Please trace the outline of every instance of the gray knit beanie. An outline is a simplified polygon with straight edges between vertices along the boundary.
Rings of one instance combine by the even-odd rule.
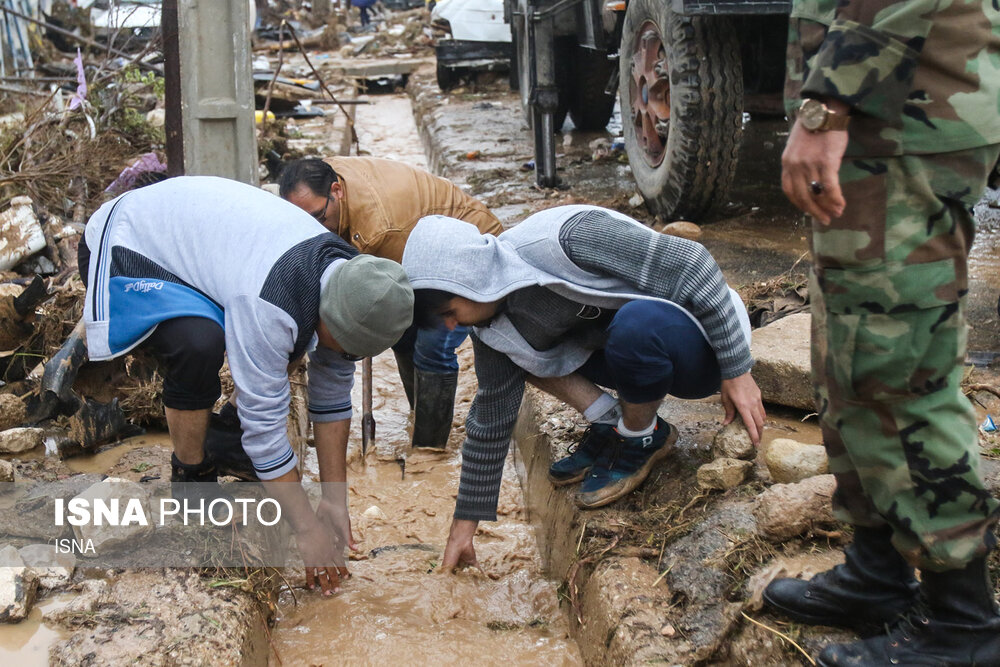
[[[400,264],[394,261],[369,255],[359,255],[338,266],[321,292],[319,315],[330,333],[346,353],[359,356],[375,356],[395,344],[412,322],[414,297],[412,289]]]

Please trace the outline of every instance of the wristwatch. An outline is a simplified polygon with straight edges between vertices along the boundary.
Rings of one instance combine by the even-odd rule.
[[[836,112],[828,107],[821,101],[809,98],[804,100],[798,109],[798,118],[805,129],[811,132],[837,130],[846,130],[850,119],[848,115]]]

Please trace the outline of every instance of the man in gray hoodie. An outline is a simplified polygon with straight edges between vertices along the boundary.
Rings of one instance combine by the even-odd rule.
[[[494,520],[504,460],[527,380],[560,398],[581,412],[592,423],[573,454],[552,464],[548,475],[556,485],[582,481],[576,502],[585,509],[604,506],[637,488],[675,443],[678,430],[656,415],[665,395],[699,399],[720,390],[728,424],[739,413],[753,441],[758,444],[765,417],[760,391],[750,375],[749,321],[740,298],[727,285],[716,262],[701,244],[660,234],[615,211],[591,206],[563,206],[536,213],[497,237],[482,234],[472,225],[438,215],[422,219],[410,235],[402,261],[415,294],[415,320],[423,325],[472,326],[479,388],[468,415],[457,506],[442,566],[477,563],[472,538],[479,520]],[[618,400],[598,387],[616,390]]]

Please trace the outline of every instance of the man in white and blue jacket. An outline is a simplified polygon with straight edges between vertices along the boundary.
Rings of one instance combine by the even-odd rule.
[[[475,226],[435,215],[420,220],[407,241],[402,262],[415,293],[415,319],[420,324],[471,325],[479,389],[467,417],[461,476],[456,510],[442,566],[476,563],[472,538],[479,520],[495,520],[502,469],[527,380],[576,407],[591,424],[573,455],[553,463],[548,476],[557,485],[583,480],[575,499],[582,508],[602,507],[636,489],[677,439],[677,429],[656,415],[665,395],[700,399],[721,390],[727,424],[738,412],[756,444],[766,418],[759,389],[750,375],[749,321],[740,298],[727,285],[715,260],[701,244],[660,234],[615,211],[591,206],[562,206],[536,213],[497,237],[481,235]],[[599,387],[616,390],[617,400]]]
[[[101,206],[88,222],[80,248],[80,270],[87,286],[84,314],[90,360],[104,360],[125,354],[140,344],[152,350],[164,364],[163,402],[174,451],[172,481],[214,483],[215,471],[203,448],[211,410],[221,391],[218,374],[226,354],[237,391],[237,407],[243,427],[242,443],[259,477],[281,502],[292,522],[306,565],[332,566],[332,536],[324,525],[347,516],[333,499],[324,498],[314,514],[300,485],[271,483],[300,481],[296,456],[289,443],[286,424],[290,399],[288,367],[310,350],[309,405],[323,482],[346,482],[346,447],[352,410],[350,396],[356,359],[380,353],[395,343],[412,321],[412,291],[398,262],[361,255],[302,210],[258,188],[216,177],[179,177],[127,193]],[[336,568],[322,567],[318,576],[325,592],[336,586]]]

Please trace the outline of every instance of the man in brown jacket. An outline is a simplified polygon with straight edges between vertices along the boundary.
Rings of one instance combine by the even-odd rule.
[[[393,160],[367,157],[334,157],[324,160],[308,158],[287,163],[279,176],[279,195],[308,212],[322,224],[365,253],[400,262],[408,236],[420,218],[431,215],[443,215],[473,224],[484,234],[499,234],[503,229],[499,221],[482,203],[463,192],[452,183],[422,170]],[[456,349],[467,336],[467,328],[425,330],[412,327],[393,349],[410,406],[414,411],[413,446],[442,448],[446,446],[452,423],[458,371]]]

